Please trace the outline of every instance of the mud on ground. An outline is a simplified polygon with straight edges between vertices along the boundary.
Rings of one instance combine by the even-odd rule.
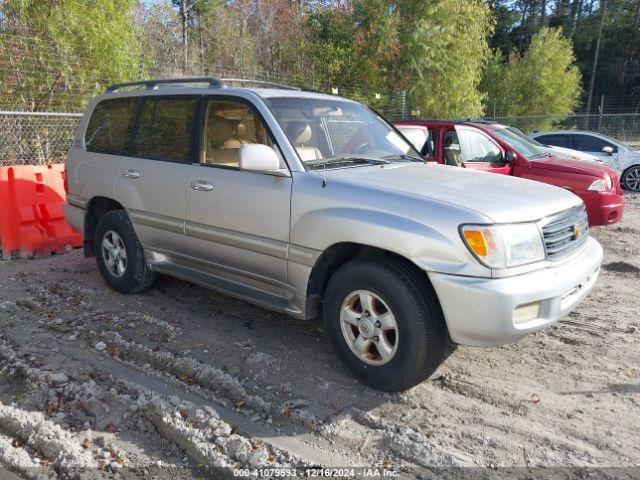
[[[629,195],[625,220],[615,226],[591,230],[606,248],[603,269],[594,291],[577,310],[551,328],[512,345],[487,349],[458,347],[430,380],[402,394],[385,394],[360,385],[331,351],[318,323],[294,320],[168,277],[161,277],[153,290],[128,297],[109,290],[100,277],[94,259],[83,258],[81,251],[35,260],[0,262],[0,461],[2,478],[111,477],[223,478],[231,476],[234,468],[313,465],[336,466],[378,466],[398,471],[403,479],[424,476],[426,468],[464,466],[497,467],[640,467],[640,321],[637,302],[640,283],[640,195]]]

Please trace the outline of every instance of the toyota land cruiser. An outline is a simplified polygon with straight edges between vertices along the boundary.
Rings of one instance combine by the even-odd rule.
[[[595,284],[603,255],[599,243],[590,237],[584,203],[571,192],[539,182],[428,163],[395,128],[362,104],[333,96],[285,88],[232,88],[219,78],[142,81],[116,85],[90,103],[80,125],[67,161],[68,203],[64,212],[69,223],[85,235],[85,255],[94,255],[107,285],[122,293],[138,293],[152,286],[156,272],[172,275],[304,320],[323,315],[327,335],[345,364],[365,383],[390,392],[410,387],[429,377],[443,360],[447,341],[476,346],[501,345],[548,326],[573,309]]]

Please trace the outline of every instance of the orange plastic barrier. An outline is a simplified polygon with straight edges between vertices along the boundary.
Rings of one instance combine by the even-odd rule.
[[[64,187],[64,164],[37,166],[12,166],[0,167],[0,241],[3,258],[8,259],[14,256],[29,257],[49,254],[68,250],[83,245],[83,236],[68,225],[63,214],[63,205],[67,202]]]

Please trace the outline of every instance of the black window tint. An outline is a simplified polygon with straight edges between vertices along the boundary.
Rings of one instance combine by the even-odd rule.
[[[617,148],[613,145],[606,141],[594,136],[588,135],[581,135],[577,134],[572,136],[573,148],[581,151],[588,152],[601,153],[603,148],[606,146],[612,147],[614,152],[617,152]]]
[[[568,135],[546,135],[544,136],[537,137],[534,139],[545,145],[561,147],[567,148],[571,148],[570,139]]]
[[[87,128],[85,139],[87,150],[97,152],[115,154],[128,154],[131,136],[140,102],[139,98],[126,97],[128,98],[104,100],[95,107]]]
[[[150,129],[155,105],[155,101],[148,99],[143,104],[139,122],[134,138],[132,148],[132,154],[145,157],[147,153]]]
[[[165,98],[157,100],[149,139],[148,152],[149,157],[158,159],[185,162],[189,161],[189,155],[192,131],[197,100],[192,98],[187,99],[179,98]]]

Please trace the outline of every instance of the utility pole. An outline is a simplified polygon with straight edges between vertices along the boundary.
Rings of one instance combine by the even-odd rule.
[[[601,131],[604,107],[604,94],[602,94],[601,97],[600,104],[598,108],[598,123],[597,132]]]
[[[591,112],[592,99],[599,56],[600,48],[605,17],[607,0],[601,0],[601,16],[598,34],[594,56],[587,101],[586,110],[587,115],[585,128],[588,128],[589,120],[589,116]]]
[[[188,62],[188,31],[187,27],[188,19],[188,9],[187,0],[181,0],[180,5],[180,9],[182,24],[182,33],[183,55],[183,74],[187,74]]]

